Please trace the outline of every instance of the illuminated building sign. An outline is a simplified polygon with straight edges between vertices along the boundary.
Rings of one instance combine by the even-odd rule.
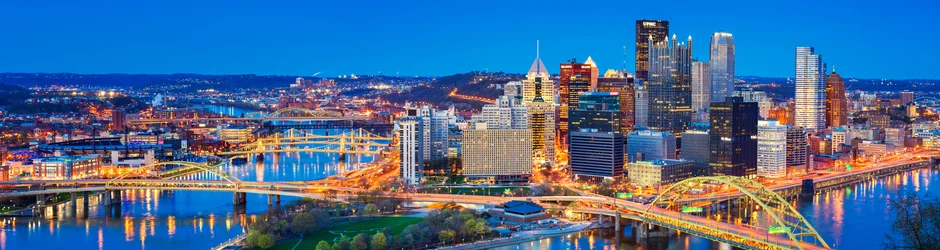
[[[625,193],[623,192],[619,192],[616,194],[616,198],[621,199],[632,198],[633,196],[632,192]]]
[[[686,213],[690,213],[703,212],[703,208],[701,207],[693,207],[683,206],[681,210],[681,212]]]
[[[789,231],[790,231],[789,227],[779,226],[771,226],[768,230],[769,234],[785,233]]]

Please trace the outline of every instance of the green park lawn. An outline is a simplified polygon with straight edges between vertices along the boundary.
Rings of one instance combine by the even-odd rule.
[[[506,191],[513,193],[517,193],[521,190],[523,196],[527,196],[532,194],[532,190],[527,187],[435,187],[431,188],[418,189],[418,193],[430,193],[449,194],[472,195],[502,196],[509,196]]]
[[[351,239],[351,238],[360,233],[373,234],[386,228],[390,228],[391,231],[398,235],[407,226],[418,223],[424,220],[423,218],[411,217],[376,217],[378,218],[352,222],[334,226],[316,231],[304,237],[302,241],[297,246],[298,239],[294,239],[278,243],[271,249],[280,250],[288,250],[293,249],[296,244],[298,249],[315,249],[317,244],[322,240],[329,242],[332,246],[333,241],[339,239],[341,233]]]

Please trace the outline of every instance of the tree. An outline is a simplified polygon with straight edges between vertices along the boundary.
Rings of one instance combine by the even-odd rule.
[[[940,249],[940,198],[928,196],[922,197],[918,197],[916,193],[912,192],[908,192],[895,199],[890,200],[889,206],[895,217],[891,231],[897,235],[886,234],[885,240],[882,244],[884,249],[889,249],[893,250],[898,249],[933,250]]]
[[[322,240],[317,244],[316,249],[317,250],[331,250],[331,247],[329,243],[324,240]]]
[[[449,243],[453,241],[455,239],[456,233],[455,231],[448,229],[440,231],[438,239],[443,243]]]
[[[378,209],[376,205],[371,203],[369,203],[361,210],[361,214],[365,216],[374,216],[378,214]]]
[[[367,240],[368,236],[364,234],[359,234],[354,237],[350,243],[350,249],[353,250],[368,250],[368,244]]]
[[[275,241],[274,237],[271,233],[267,233],[258,237],[257,241],[258,247],[262,248],[263,249],[267,249],[272,247],[275,245]]]
[[[345,237],[341,237],[340,240],[333,245],[333,250],[341,250],[350,249],[350,242],[349,238]]]
[[[371,246],[373,250],[379,250],[386,249],[387,245],[387,240],[385,234],[381,232],[379,232],[374,235],[373,236],[371,242]]]
[[[317,229],[317,223],[316,219],[311,215],[307,213],[300,213],[294,217],[290,225],[291,231],[296,234],[302,235],[306,235],[311,233]]]
[[[263,234],[259,229],[255,228],[250,228],[252,229],[249,229],[246,236],[246,240],[249,247],[257,247],[258,245],[258,238]]]

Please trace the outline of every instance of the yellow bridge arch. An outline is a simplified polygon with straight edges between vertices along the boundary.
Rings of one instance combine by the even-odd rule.
[[[189,162],[181,161],[169,161],[165,162],[161,162],[148,165],[141,166],[142,169],[149,170],[162,166],[176,165],[180,165],[188,167],[197,168],[208,172],[230,183],[235,184],[241,183],[242,181],[236,177],[220,169],[215,166],[210,166],[206,164],[200,163]],[[113,186],[116,182],[123,180],[128,176],[132,175],[134,172],[128,172],[113,178],[107,182],[105,186],[109,187]]]
[[[726,176],[711,176],[709,177],[695,177],[683,180],[674,184],[659,194],[649,206],[645,209],[644,214],[648,214],[653,207],[657,207],[664,204],[666,209],[670,208],[674,205],[689,191],[704,184],[715,183],[725,184],[736,189],[757,203],[761,209],[767,211],[776,224],[784,229],[789,239],[797,243],[796,246],[800,246],[801,238],[808,236],[815,238],[824,248],[831,249],[825,241],[806,219],[788,202],[775,192],[756,181],[742,177]],[[796,222],[788,220],[787,218],[796,219]]]

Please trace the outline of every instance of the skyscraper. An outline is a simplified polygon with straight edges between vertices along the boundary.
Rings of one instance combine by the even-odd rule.
[[[795,101],[795,125],[802,127],[808,130],[819,130],[825,128],[826,124],[826,119],[825,115],[826,109],[826,87],[825,76],[826,68],[820,55],[815,55],[813,47],[796,47],[796,81],[795,86],[796,90]]]
[[[579,96],[579,101],[577,108],[570,110],[569,125],[570,132],[577,132],[585,129],[596,130],[596,132],[608,132],[621,133],[622,118],[619,93],[615,92],[585,92]]]
[[[590,56],[588,56],[588,57],[584,64],[590,66],[591,68],[591,72],[588,76],[590,77],[590,87],[593,88],[597,88],[597,83],[599,76],[599,71],[596,64]]]
[[[559,133],[556,139],[560,141],[562,148],[567,148],[568,119],[569,107],[573,107],[577,105],[577,98],[579,93],[589,91],[590,87],[590,76],[592,72],[592,65],[578,63],[573,59],[567,63],[560,64],[559,85],[559,109],[557,113],[559,126],[558,129]]]
[[[530,68],[526,78],[523,82],[524,88],[523,99],[522,103],[526,106],[529,115],[530,127],[532,131],[533,162],[538,164],[555,162],[555,109],[553,105],[554,99],[553,88],[554,83],[538,55]]]
[[[826,127],[837,127],[847,125],[847,105],[845,95],[845,85],[841,76],[834,71],[826,78]]]
[[[901,105],[907,105],[911,103],[912,103],[915,98],[914,92],[905,90],[900,93],[900,101]]]
[[[529,117],[526,106],[519,102],[514,98],[507,96],[501,96],[496,100],[496,104],[488,104],[483,106],[481,113],[472,115],[473,122],[478,123],[485,123],[488,129],[529,129]]]
[[[673,35],[673,42],[666,39],[650,45],[649,54],[649,79],[646,83],[649,90],[649,118],[647,122],[650,129],[669,132],[674,135],[679,135],[686,130],[691,121],[691,102],[692,97],[691,82],[692,55],[691,37],[688,38],[688,44],[678,42]]]
[[[762,120],[758,122],[757,175],[763,177],[778,178],[786,176],[786,165],[787,126],[771,120]]]
[[[628,134],[632,129],[635,123],[634,116],[635,109],[634,102],[634,86],[633,77],[627,73],[608,70],[604,77],[598,79],[597,91],[602,92],[607,92],[618,93],[620,99],[621,127],[620,133],[624,135]]]
[[[529,117],[526,106],[507,96],[502,96],[497,99],[497,103],[485,105],[481,113],[472,115],[471,128],[463,131],[461,146],[463,165],[462,174],[471,179],[480,179],[495,182],[518,182],[527,181],[532,172],[533,154],[532,130],[529,126]]]
[[[400,169],[402,181],[407,184],[414,185],[420,183],[423,167],[424,155],[422,154],[424,146],[422,142],[422,120],[416,116],[406,116],[395,123],[395,127],[396,133],[399,137],[400,159]]]
[[[710,148],[711,152],[710,163],[711,173],[717,175],[735,176],[752,178],[756,176],[757,168],[757,133],[758,111],[757,104],[753,102],[745,102],[739,97],[726,97],[725,102],[711,102],[710,123]]]
[[[723,102],[725,97],[730,97],[734,89],[734,85],[735,67],[734,63],[735,57],[735,46],[732,34],[722,31],[718,31],[711,36],[709,59],[711,74],[711,102]]]
[[[638,84],[634,86],[634,126],[641,126],[645,127],[649,125],[648,123],[649,115],[649,91],[643,86]]]
[[[644,81],[648,79],[649,63],[649,48],[652,43],[649,41],[662,41],[668,38],[669,28],[669,22],[662,20],[637,20],[636,23],[635,65],[636,75],[636,79],[642,80]]]
[[[692,110],[698,113],[703,113],[707,110],[712,99],[711,98],[711,74],[709,62],[702,62],[694,61],[692,67]]]
[[[583,180],[600,181],[603,179],[621,178],[624,174],[624,139],[623,135],[617,132],[600,132],[594,129],[582,129],[581,131],[571,131],[570,156],[570,162],[571,170],[577,179]]]
[[[710,124],[707,122],[694,122],[682,135],[684,147],[679,156],[680,159],[690,160],[694,162],[696,176],[701,176],[710,175],[709,163],[711,154],[710,147],[710,138],[709,134]]]

